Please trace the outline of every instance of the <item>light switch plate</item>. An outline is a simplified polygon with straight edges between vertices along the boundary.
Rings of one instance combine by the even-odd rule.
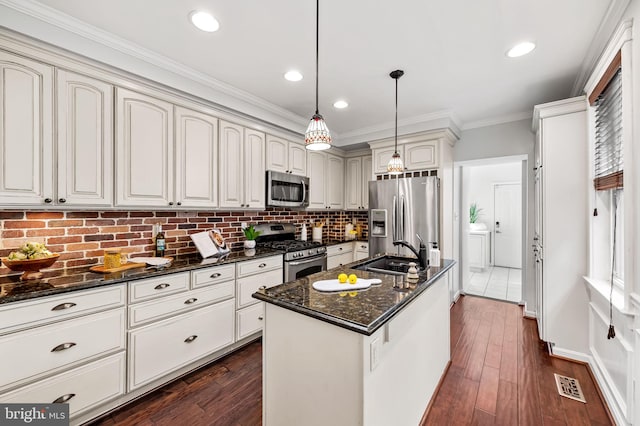
[[[379,338],[376,338],[371,342],[370,347],[370,368],[372,372],[377,366],[379,362],[380,353],[381,349],[381,344]]]

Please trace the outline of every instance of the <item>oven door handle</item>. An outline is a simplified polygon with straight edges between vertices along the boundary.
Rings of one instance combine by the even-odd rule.
[[[303,265],[309,263],[311,263],[320,259],[323,259],[327,257],[326,253],[325,255],[318,256],[314,256],[314,257],[299,261],[290,261],[289,260],[288,265],[293,266]]]

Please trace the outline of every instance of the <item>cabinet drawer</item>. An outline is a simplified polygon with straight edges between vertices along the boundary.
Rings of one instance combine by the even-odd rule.
[[[327,247],[327,256],[332,256],[339,255],[345,253],[352,253],[353,249],[353,247],[352,243],[343,243],[345,244],[340,244]]]
[[[368,253],[369,251],[369,246],[368,242],[356,242],[355,245],[355,249],[357,250],[355,251]]]
[[[278,268],[282,268],[283,263],[283,259],[282,255],[276,255],[278,256],[267,257],[254,260],[250,261],[238,262],[237,265],[237,277],[242,277],[271,270]]]
[[[89,359],[109,352],[125,348],[125,309],[121,308],[36,328],[32,330],[11,334],[0,338],[0,351],[4,368],[0,369],[0,391],[37,378],[44,374],[54,373],[76,362]]]
[[[193,271],[191,273],[191,278],[192,288],[197,288],[235,279],[235,264],[229,264]]]
[[[332,269],[344,265],[348,264],[353,262],[353,252],[349,250],[349,252],[337,255],[331,256],[327,258],[327,269]]]
[[[59,296],[39,298],[35,300],[4,305],[0,305],[0,334],[4,334],[9,332],[28,328],[76,316],[125,305],[125,285],[121,284],[84,291],[72,292]]]
[[[135,327],[153,320],[201,307],[214,302],[224,300],[233,297],[235,292],[235,286],[233,281],[218,284],[200,289],[177,294],[172,296],[168,296],[157,300],[153,300],[131,306],[128,313],[129,318],[129,327]]]
[[[129,391],[135,389],[202,357],[233,343],[234,339],[234,322],[235,316],[233,300],[228,300],[133,331],[129,332],[129,375],[128,384]]]
[[[125,388],[125,381],[126,361],[125,352],[119,353],[37,382],[0,396],[0,400],[4,403],[25,403],[23,402],[50,404],[60,400],[68,402],[71,417],[98,406],[124,394]]]
[[[263,326],[264,310],[264,302],[261,302],[236,311],[236,340],[240,340],[262,330]]]
[[[239,308],[247,306],[258,302],[258,300],[250,296],[254,293],[262,286],[269,287],[283,283],[282,269],[278,269],[271,271],[262,274],[241,278],[236,281],[237,285],[236,294],[237,307]]]
[[[156,298],[164,295],[177,293],[188,289],[189,283],[189,272],[183,272],[185,273],[171,274],[158,277],[129,282],[129,302],[134,303],[144,300]]]

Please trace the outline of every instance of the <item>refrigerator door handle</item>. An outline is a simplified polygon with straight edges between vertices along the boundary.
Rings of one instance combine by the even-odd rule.
[[[408,241],[405,234],[405,229],[406,211],[406,207],[405,209],[406,204],[404,195],[402,195],[401,198],[401,202],[400,206],[401,210],[401,239],[407,241]]]
[[[393,241],[397,241],[397,219],[396,215],[397,211],[397,199],[395,195],[393,198],[392,219],[392,237]]]

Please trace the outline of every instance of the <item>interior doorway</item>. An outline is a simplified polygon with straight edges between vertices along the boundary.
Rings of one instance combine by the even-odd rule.
[[[526,232],[525,204],[527,197],[522,194],[527,190],[522,176],[526,176],[526,156],[518,156],[470,161],[456,164],[459,174],[459,187],[457,187],[460,213],[458,238],[461,292],[471,294],[519,303],[523,301],[524,264],[523,248]]]

